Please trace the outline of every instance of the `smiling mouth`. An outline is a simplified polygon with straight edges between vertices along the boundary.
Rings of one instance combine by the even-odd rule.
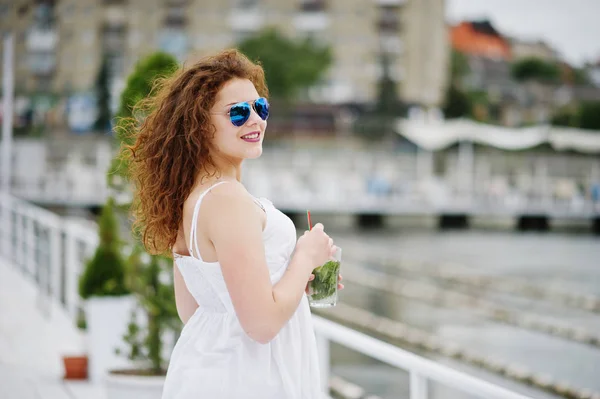
[[[259,138],[260,137],[260,133],[258,132],[254,132],[243,136],[240,138],[247,140],[254,140]]]

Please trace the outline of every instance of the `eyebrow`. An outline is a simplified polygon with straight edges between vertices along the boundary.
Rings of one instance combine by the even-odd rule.
[[[240,103],[241,102],[251,102],[257,100],[255,99],[256,100],[251,100],[243,101],[245,100],[240,101],[236,101],[225,105],[223,106],[228,106]],[[257,98],[257,99],[261,97],[260,96],[258,97]]]

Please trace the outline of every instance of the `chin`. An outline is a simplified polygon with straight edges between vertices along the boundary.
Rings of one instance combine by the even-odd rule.
[[[254,159],[259,158],[262,154],[263,150],[262,146],[262,142],[261,145],[249,150],[247,150],[244,158],[247,159]]]

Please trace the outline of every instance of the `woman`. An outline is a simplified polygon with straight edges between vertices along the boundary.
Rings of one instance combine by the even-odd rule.
[[[336,248],[319,223],[297,240],[293,222],[267,200],[252,197],[240,182],[242,161],[260,157],[269,111],[264,71],[235,50],[227,50],[215,56],[206,58],[162,83],[158,92],[143,103],[150,112],[136,134],[135,143],[130,147],[132,156],[131,171],[136,187],[135,215],[146,247],[152,253],[172,252],[175,260],[174,274],[177,311],[185,325],[172,354],[162,399],[215,399],[219,398],[314,399],[321,397],[316,346],[305,290],[313,269],[326,262]]]

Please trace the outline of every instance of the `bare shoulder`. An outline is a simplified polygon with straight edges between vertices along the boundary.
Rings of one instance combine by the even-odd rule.
[[[230,181],[226,183],[218,185],[207,192],[202,201],[202,212],[205,216],[205,220],[217,219],[222,220],[226,218],[234,217],[244,212],[248,213],[250,210],[254,211],[256,206],[252,197],[241,183],[234,181]]]
[[[243,203],[250,200],[251,202],[251,197],[247,190],[240,182],[234,181],[229,181],[224,184],[220,184],[207,192],[203,200],[206,204],[205,208],[222,207],[224,201],[229,205],[232,203]]]
[[[208,228],[209,236],[214,239],[213,234],[225,232],[229,235],[233,234],[232,230],[241,229],[248,229],[261,231],[264,226],[264,215],[261,214],[253,198],[242,184],[238,182],[229,182],[215,187],[208,192],[203,199],[202,210],[203,217],[201,223]]]

